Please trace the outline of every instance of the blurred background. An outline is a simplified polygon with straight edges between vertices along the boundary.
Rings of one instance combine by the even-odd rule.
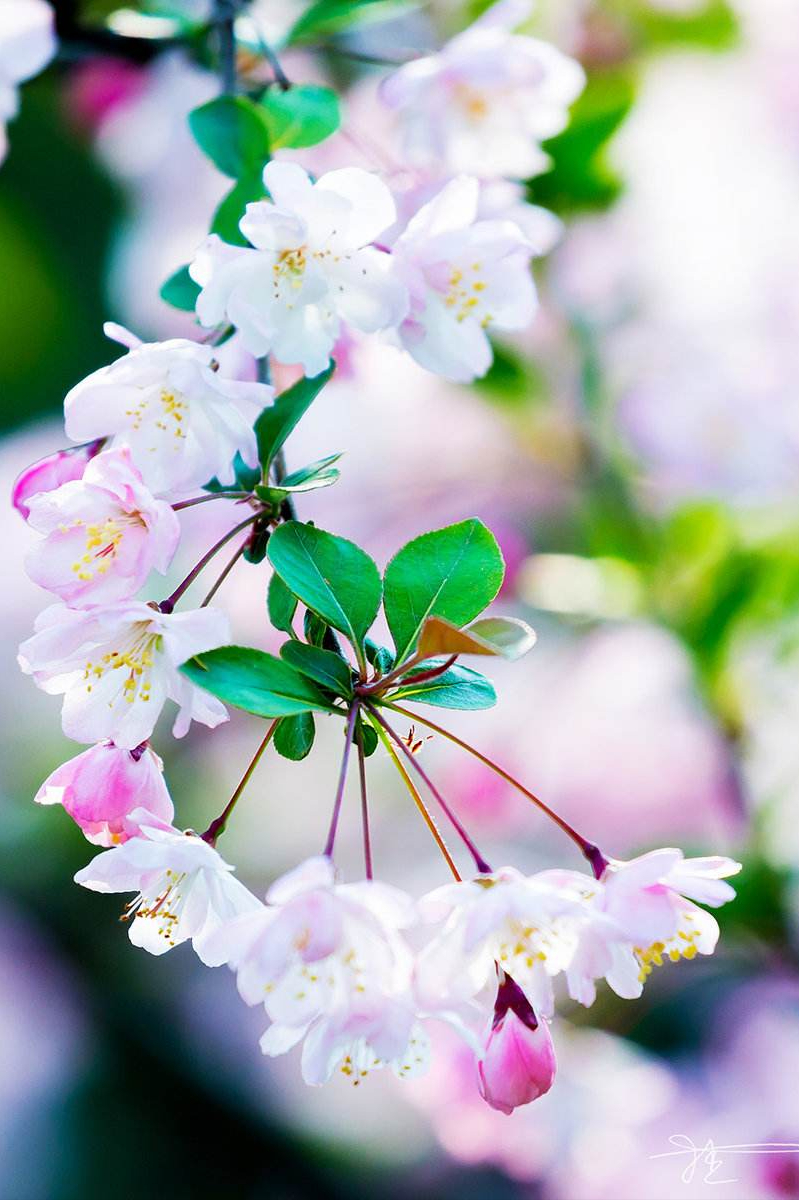
[[[4,1200],[182,1197],[539,1200],[664,1200],[713,1194],[703,1169],[682,1180],[685,1161],[658,1156],[680,1132],[701,1145],[799,1141],[799,540],[799,19],[794,0],[540,0],[529,28],[582,60],[590,80],[568,130],[548,145],[554,167],[529,185],[529,196],[564,219],[560,245],[536,267],[543,307],[530,333],[498,346],[495,367],[479,386],[454,388],[383,345],[361,344],[287,445],[290,466],[344,450],[341,484],[302,500],[301,515],[365,545],[381,565],[408,536],[475,514],[496,530],[509,566],[500,608],[533,622],[540,642],[523,663],[491,669],[501,697],[496,709],[448,721],[521,777],[609,854],[623,857],[658,844],[742,858],[738,899],[721,914],[722,944],[715,957],[656,971],[635,1005],[604,990],[590,1012],[563,1004],[555,1031],[561,1071],[551,1094],[508,1119],[479,1101],[462,1047],[442,1039],[431,1076],[413,1084],[374,1074],[366,1087],[305,1088],[295,1058],[262,1060],[257,1044],[264,1018],[241,1004],[228,971],[203,968],[186,945],[159,961],[129,947],[117,901],[80,890],[69,879],[93,853],[64,812],[31,804],[41,780],[74,749],[60,735],[57,703],[17,674],[15,649],[48,599],[20,571],[30,533],[9,505],[0,511],[7,580],[0,594],[0,706],[0,1197]],[[191,332],[189,320],[158,299],[159,284],[191,255],[228,185],[190,142],[185,114],[219,89],[207,66],[138,41],[123,56],[104,22],[117,4],[56,5],[74,35],[47,73],[26,86],[0,179],[0,475],[5,496],[21,467],[64,443],[59,407],[70,385],[115,355],[100,327],[110,317],[149,339]],[[297,766],[266,756],[220,848],[256,892],[324,841],[341,730],[322,727],[311,757]],[[343,34],[321,54],[292,52],[284,64],[296,81],[326,79],[346,91],[348,128],[387,145],[370,58],[403,56],[465,26],[484,5],[441,0]],[[578,864],[569,845],[499,781],[435,741],[424,747],[427,763],[490,857],[526,868]],[[258,721],[237,713],[227,726],[173,743],[166,720],[156,739],[182,825],[202,828],[219,812],[260,738]],[[369,761],[377,873],[417,893],[444,880],[434,847],[380,755]],[[799,1154],[730,1156],[712,1182],[716,1196],[746,1200],[799,1197]],[[267,568],[239,565],[218,596],[233,616],[236,640],[271,648],[264,603]],[[276,39],[304,6],[289,0],[257,0],[250,14],[267,39]],[[342,830],[342,865],[357,873],[360,834],[353,792]],[[199,522],[188,512],[176,580],[202,551]],[[223,503],[201,509],[204,541],[231,522]],[[128,11],[203,13],[201,3],[130,5]],[[316,153],[337,165],[353,150],[337,138]]]

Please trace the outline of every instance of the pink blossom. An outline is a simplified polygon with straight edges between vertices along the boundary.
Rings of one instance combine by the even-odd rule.
[[[478,1067],[478,1082],[481,1095],[491,1107],[510,1115],[515,1108],[537,1099],[548,1091],[554,1082],[556,1063],[553,1044],[546,1020],[538,1020],[521,990],[509,977],[505,976],[499,986],[492,1023]]]
[[[44,781],[34,799],[39,804],[61,804],[93,844],[107,847],[121,843],[138,834],[140,825],[129,816],[133,810],[145,810],[148,815],[170,823],[174,814],[172,800],[163,778],[163,763],[147,744],[131,750],[118,747],[111,741],[94,746],[61,765]]]
[[[72,480],[53,490],[30,498],[29,524],[45,536],[29,554],[25,563],[29,574],[34,581],[56,594],[73,607],[85,607],[129,598],[139,590],[154,567],[162,574],[167,570],[178,543],[181,527],[170,503],[156,499],[144,485],[126,447],[101,453],[89,462],[81,480]]]
[[[29,517],[30,506],[27,502],[35,495],[52,491],[66,483],[81,478],[88,462],[103,448],[103,438],[85,444],[60,450],[41,459],[26,468],[18,477],[13,486],[11,499],[13,505],[26,521]]]

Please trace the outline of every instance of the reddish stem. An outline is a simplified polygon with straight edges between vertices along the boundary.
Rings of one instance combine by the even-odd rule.
[[[273,720],[269,727],[263,739],[234,792],[220,816],[213,821],[202,835],[203,840],[213,845],[224,830],[228,820],[235,806],[251,777],[261,757],[272,738],[278,724],[278,720]]]
[[[324,853],[327,857],[332,857],[345,786],[350,751],[353,739],[355,724],[360,704],[356,701],[350,710],[345,736],[345,743],[338,783],[327,841],[325,846]]]
[[[245,528],[259,519],[262,513],[258,512],[251,515],[232,529],[210,548],[168,598],[158,605],[162,613],[171,613],[178,601],[213,557],[228,541]]]

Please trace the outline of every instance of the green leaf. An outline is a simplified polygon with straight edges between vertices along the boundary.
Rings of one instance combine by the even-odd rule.
[[[636,90],[635,80],[630,72],[620,70],[598,72],[590,77],[584,91],[573,107],[569,126],[560,134],[544,143],[544,148],[553,160],[551,170],[531,181],[529,188],[531,200],[560,213],[569,213],[575,210],[605,208],[616,199],[621,189],[621,182],[605,160],[605,149],[632,107]]]
[[[247,541],[243,553],[244,560],[252,564],[260,564],[266,556],[266,551],[271,531],[271,524],[269,515],[265,515],[253,524],[250,536]]]
[[[181,669],[192,681],[225,702],[262,717],[276,718],[314,711],[334,711],[328,699],[311,680],[281,659],[256,649],[237,646],[227,646],[204,653],[184,664]]]
[[[277,751],[281,756],[293,761],[300,761],[306,757],[312,748],[315,736],[315,725],[313,715],[309,712],[281,719],[275,731],[274,738],[274,744]]]
[[[348,699],[353,695],[351,671],[346,661],[332,651],[297,641],[290,641],[281,647],[281,657],[295,668],[338,696]]]
[[[502,583],[504,572],[502,555],[493,534],[478,519],[471,519],[418,537],[403,547],[389,563],[385,573],[385,612],[397,652],[395,661],[402,662],[414,647],[426,618],[439,615],[456,626],[465,624],[479,614],[495,597]]]
[[[263,478],[267,478],[269,465],[275,455],[333,374],[336,365],[332,361],[327,369],[313,378],[304,377],[276,398],[273,404],[263,410],[255,422],[255,428],[259,457],[263,470]]]
[[[303,632],[307,643],[314,646],[323,647],[329,631],[329,625],[309,609],[306,609],[303,620]]]
[[[250,244],[239,228],[239,224],[249,203],[263,199],[267,194],[260,175],[241,179],[224,198],[215,212],[211,226],[210,232],[216,234],[229,244],[246,246]]]
[[[188,266],[182,266],[165,281],[160,290],[160,295],[162,299],[173,307],[182,311],[194,311],[197,298],[201,289],[190,276]]]
[[[195,141],[221,172],[235,179],[252,178],[261,170],[269,158],[270,150],[268,127],[265,115],[261,107],[245,97],[224,95],[217,98],[193,110],[189,115],[189,125]]]
[[[315,85],[295,85],[284,91],[271,88],[260,102],[265,114],[272,151],[284,147],[297,148],[309,147],[319,143],[336,131],[340,124],[340,111],[338,97],[332,89]]]
[[[405,0],[316,0],[306,10],[292,28],[287,38],[287,44],[311,41],[339,33],[354,25],[391,18],[403,9],[416,6]]]
[[[378,743],[378,738],[375,729],[369,724],[361,720],[360,715],[357,722],[357,728],[360,732],[364,754],[365,757],[370,757],[376,750]]]
[[[254,468],[247,465],[237,450],[233,463],[234,484],[222,484],[216,476],[205,484],[203,490],[216,493],[224,491],[239,490],[252,492],[261,476],[260,468]]]
[[[495,705],[497,696],[493,685],[484,675],[457,664],[435,679],[413,684],[413,671],[399,689],[390,694],[389,701],[404,700],[436,706],[464,710],[486,709]],[[433,663],[419,669],[427,672]]]
[[[706,4],[683,11],[658,10],[648,5],[640,7],[632,16],[632,24],[647,49],[660,49],[675,46],[692,46],[712,50],[727,50],[736,43],[738,32],[738,23],[735,15],[726,0],[709,0]]]
[[[534,646],[537,637],[532,628],[523,621],[515,618],[493,617],[483,618],[462,629],[438,617],[431,617],[426,620],[419,637],[418,652],[427,658],[437,654],[469,654],[489,656],[500,656],[510,660],[518,659]]]
[[[386,675],[391,671],[394,665],[394,656],[388,648],[379,645],[370,638],[365,638],[365,651],[368,662],[372,665],[379,671],[381,675]]]
[[[302,602],[330,625],[341,632],[360,650],[367,631],[377,615],[381,594],[380,575],[372,559],[354,543],[318,529],[313,526],[292,521],[279,526],[272,534],[268,550],[270,562],[289,588]]]
[[[312,490],[319,487],[328,486],[339,478],[339,471],[331,466],[342,456],[340,452],[326,457],[286,475],[280,482],[280,488],[290,491],[299,491]]]
[[[267,596],[267,606],[270,622],[277,629],[283,632],[292,633],[293,629],[292,623],[298,603],[296,598],[289,590],[277,574],[273,574],[268,585]]]

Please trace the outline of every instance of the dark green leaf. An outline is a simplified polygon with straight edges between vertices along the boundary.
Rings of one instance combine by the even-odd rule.
[[[266,118],[272,150],[284,147],[299,148],[312,146],[322,141],[338,129],[340,122],[340,114],[338,98],[332,89],[315,85],[295,85],[286,90],[270,89],[261,102]]]
[[[307,675],[325,688],[344,698],[349,698],[353,695],[351,670],[346,661],[332,651],[297,641],[290,641],[281,647],[281,657],[302,673]]]
[[[270,150],[268,128],[265,115],[261,107],[245,97],[224,95],[217,98],[193,110],[189,115],[189,125],[196,142],[219,170],[235,179],[253,178],[263,167],[269,158]]]
[[[331,711],[330,702],[312,681],[281,659],[256,649],[236,646],[227,646],[204,653],[187,662],[181,669],[192,681],[210,692],[221,700],[259,716],[273,718],[313,711]]]
[[[267,606],[270,622],[277,629],[283,632],[292,633],[292,623],[297,607],[297,599],[289,590],[277,574],[273,574],[268,585],[267,598]]]
[[[303,620],[303,632],[307,643],[316,646],[323,647],[329,632],[329,627],[322,619],[309,609],[306,609]]]
[[[277,751],[281,756],[293,761],[300,761],[307,756],[313,745],[315,734],[315,726],[313,714],[308,712],[281,719],[275,731],[274,738],[274,744]]]
[[[240,230],[239,225],[248,204],[262,199],[267,195],[260,174],[253,177],[240,180],[224,198],[215,212],[210,231],[216,234],[229,244],[248,246],[249,242]]]
[[[383,675],[389,674],[394,665],[394,656],[388,648],[379,645],[370,638],[365,638],[365,651],[368,662],[372,665]]]
[[[211,492],[217,492],[233,490],[240,490],[249,492],[253,490],[261,476],[260,469],[249,467],[244,461],[238,450],[233,462],[234,478],[234,484],[222,484],[216,476],[204,486],[204,490]]]
[[[496,702],[496,693],[492,683],[484,676],[457,663],[436,679],[413,684],[413,672],[408,676],[406,682],[389,696],[390,700],[401,700],[463,710],[477,710],[492,707]],[[426,664],[423,670],[429,670],[432,664]]]
[[[290,491],[301,491],[329,485],[339,479],[339,471],[331,466],[342,456],[340,452],[326,457],[286,475],[280,482],[280,487]]]
[[[369,757],[375,752],[378,742],[377,734],[373,726],[363,721],[358,717],[357,727],[360,732],[365,757]]]
[[[397,651],[396,662],[402,662],[415,645],[424,622],[430,616],[440,616],[457,626],[463,625],[479,614],[495,597],[502,583],[504,572],[503,559],[494,536],[480,520],[472,519],[418,537],[401,549],[388,565],[385,574],[385,612]]]
[[[292,28],[287,39],[288,44],[311,41],[339,33],[354,25],[390,18],[402,10],[412,6],[409,0],[316,0],[306,10]]]
[[[252,531],[244,549],[243,556],[246,561],[252,564],[258,564],[265,559],[271,531],[269,518],[265,516],[253,525]]]
[[[188,266],[182,266],[165,281],[160,290],[160,295],[162,299],[173,307],[182,311],[194,311],[197,297],[201,289],[190,276]]]
[[[313,378],[304,377],[276,398],[272,405],[264,409],[255,422],[255,427],[259,456],[265,479],[272,459],[333,374],[336,365],[332,362],[326,370]]]
[[[334,628],[345,634],[355,647],[360,647],[365,635],[375,618],[380,604],[381,584],[379,573],[372,559],[354,543],[300,522],[288,522],[278,527],[271,536],[268,552],[271,564],[296,596]]]

